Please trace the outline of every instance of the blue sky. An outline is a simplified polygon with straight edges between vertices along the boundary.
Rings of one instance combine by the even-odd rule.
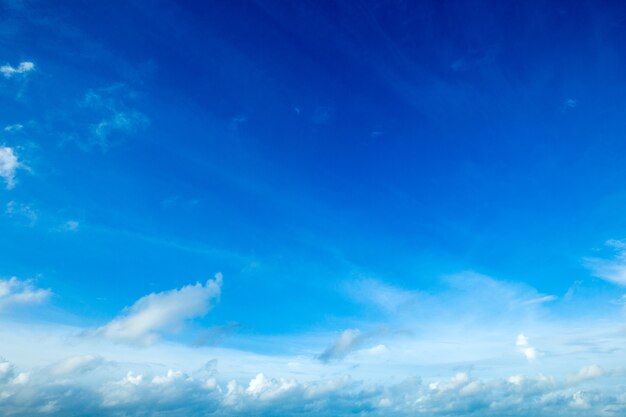
[[[626,301],[626,163],[626,79],[626,8],[613,2],[550,2],[518,3],[457,1],[287,2],[57,2],[1,0],[0,11],[0,410],[7,415],[312,415],[555,415],[618,415],[626,409],[624,306]]]

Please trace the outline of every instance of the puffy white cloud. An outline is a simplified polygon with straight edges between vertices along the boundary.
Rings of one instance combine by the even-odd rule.
[[[516,345],[521,353],[525,356],[528,361],[534,361],[538,356],[538,352],[534,347],[529,345],[528,338],[523,334],[518,334],[516,341]]]
[[[12,278],[2,280],[0,278],[0,310],[17,305],[24,305],[40,303],[50,297],[51,293],[50,289],[39,289],[35,287],[32,280],[20,280],[15,277],[10,277]]]
[[[15,185],[15,178],[16,172],[18,168],[22,167],[22,165],[19,161],[17,156],[12,148],[5,146],[0,146],[0,177],[4,180],[7,189],[12,189]]]
[[[279,365],[295,358],[263,356],[253,360],[243,352],[229,352],[223,349],[193,348],[177,348],[174,355],[165,354],[165,350],[173,347],[168,343],[146,348],[113,344],[105,339],[79,338],[64,338],[60,345],[65,350],[91,350],[97,345],[104,356],[76,355],[54,362],[50,365],[29,366],[14,364],[0,359],[0,415],[30,416],[42,410],[53,416],[76,415],[96,415],[104,417],[154,415],[214,416],[218,417],[235,415],[258,416],[387,416],[478,415],[487,417],[512,416],[553,416],[578,417],[583,410],[588,415],[601,415],[611,409],[616,417],[626,406],[626,396],[621,387],[608,378],[617,374],[595,365],[584,367],[574,375],[536,376],[520,373],[499,377],[474,375],[474,371],[440,372],[404,366],[405,379],[355,378],[358,369],[340,364],[322,365],[312,368],[299,367],[292,373]],[[193,355],[218,359],[208,365],[182,368],[176,365]],[[528,346],[528,338],[519,336],[520,346]],[[25,337],[29,342],[34,339],[28,333]],[[236,367],[226,366],[230,359]],[[151,353],[151,349],[160,349],[158,354]],[[309,366],[316,363],[311,357]]]
[[[8,64],[0,66],[0,73],[2,73],[5,78],[9,78],[20,75],[24,75],[30,72],[35,70],[35,63],[28,61],[24,61],[19,63],[16,67],[14,67]]]
[[[219,298],[223,281],[222,276],[219,272],[213,280],[208,280],[204,285],[199,283],[168,291],[150,294],[141,298],[130,307],[121,315],[96,331],[114,340],[148,345],[156,341],[161,332],[175,332],[180,330],[186,320],[206,315],[212,306],[212,301]]]

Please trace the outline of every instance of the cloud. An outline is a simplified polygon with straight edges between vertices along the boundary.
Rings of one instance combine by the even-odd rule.
[[[70,357],[52,366],[50,372],[55,375],[68,375],[82,373],[90,371],[101,365],[103,361],[102,357],[91,355],[82,355]]]
[[[336,340],[321,353],[318,357],[319,360],[323,362],[328,362],[343,359],[350,353],[361,347],[366,340],[370,339],[374,336],[373,332],[364,333],[357,329],[349,329],[343,331]]]
[[[160,293],[155,293],[142,297],[130,307],[121,315],[97,330],[97,333],[118,341],[148,345],[154,343],[162,332],[175,332],[181,329],[185,321],[206,315],[212,306],[212,301],[219,298],[222,284],[222,275],[218,272],[213,280],[209,280],[203,285],[199,283]]]
[[[4,415],[31,415],[44,412],[52,416],[77,415],[97,415],[101,417],[151,415],[160,416],[171,415],[224,417],[235,415],[258,416],[348,416],[379,417],[389,415],[400,416],[465,415],[525,417],[529,416],[546,417],[556,415],[567,417],[586,415],[621,415],[626,407],[626,398],[620,385],[608,384],[601,388],[589,384],[589,378],[574,380],[543,375],[531,376],[517,374],[502,378],[482,378],[463,371],[426,380],[415,376],[391,382],[374,384],[352,378],[347,374],[303,380],[291,377],[274,377],[261,371],[239,380],[217,375],[205,375],[198,371],[187,372],[174,368],[159,370],[118,362],[104,362],[92,357],[71,358],[55,367],[41,367],[25,372],[6,360],[0,358],[0,413]],[[591,371],[594,381],[605,375]]]
[[[59,229],[61,231],[71,232],[75,232],[78,231],[80,224],[77,220],[68,220],[64,223],[63,223]]]
[[[18,132],[22,130],[25,127],[21,124],[17,123],[17,124],[8,125],[4,127],[3,131],[10,133],[14,132]]]
[[[6,204],[5,214],[10,217],[15,219],[17,223],[23,226],[32,227],[37,223],[38,217],[37,211],[27,204],[23,204],[12,200]]]
[[[418,291],[410,291],[398,288],[375,279],[362,279],[347,283],[344,287],[349,296],[356,301],[364,303],[370,303],[387,312],[396,312],[400,309],[405,308],[417,303],[419,295]]]
[[[521,353],[524,355],[529,362],[537,359],[538,353],[534,347],[529,345],[528,338],[523,334],[518,334],[516,341],[516,345]]]
[[[39,289],[35,287],[32,280],[20,280],[15,277],[3,280],[0,280],[0,310],[6,309],[6,308],[18,305],[38,304],[49,298],[52,293],[49,289]]]
[[[623,286],[626,286],[626,241],[620,240],[609,240],[605,242],[606,246],[613,250],[613,256],[610,258],[601,258],[593,257],[585,259],[585,264],[591,271],[594,276],[615,284]]]
[[[112,145],[112,138],[122,135],[127,135],[146,128],[149,123],[149,118],[129,105],[135,98],[135,94],[122,84],[115,84],[105,88],[88,90],[82,98],[77,101],[74,111],[70,118],[66,118],[69,126],[64,126],[63,142],[73,142],[80,148],[87,151],[98,147],[104,152]],[[80,119],[80,124],[74,121]]]
[[[15,175],[18,168],[22,167],[22,165],[19,161],[17,156],[12,148],[5,146],[0,146],[0,177],[4,180],[7,189],[12,189],[15,185]]]
[[[35,70],[35,63],[28,61],[23,61],[18,64],[16,68],[8,64],[0,66],[0,73],[2,73],[5,78],[11,78],[15,76],[23,76]]]
[[[595,364],[593,365],[586,366],[580,369],[578,373],[568,376],[567,380],[570,382],[575,383],[599,378],[605,375],[606,373],[603,368]]]

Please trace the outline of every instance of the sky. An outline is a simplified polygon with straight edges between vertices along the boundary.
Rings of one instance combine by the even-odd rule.
[[[622,416],[626,410],[626,127],[626,5],[608,1],[311,1],[79,1],[0,0],[0,414],[8,416],[373,416]]]

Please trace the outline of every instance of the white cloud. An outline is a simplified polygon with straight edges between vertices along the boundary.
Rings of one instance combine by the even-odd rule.
[[[621,240],[609,240],[605,244],[613,250],[613,257],[609,258],[598,258],[594,257],[585,259],[585,263],[594,276],[622,286],[626,286],[626,242]]]
[[[56,338],[60,353],[98,349],[102,356],[86,354],[72,356],[47,364],[29,365],[0,361],[0,396],[7,395],[0,403],[0,415],[28,415],[45,408],[54,416],[75,415],[98,415],[103,417],[144,415],[225,416],[233,415],[260,416],[349,416],[378,417],[386,415],[402,416],[465,415],[525,417],[529,415],[541,417],[553,416],[578,417],[583,407],[588,415],[600,415],[610,406],[619,411],[626,406],[626,398],[621,387],[605,376],[617,375],[595,365],[584,367],[570,377],[568,373],[531,375],[519,372],[497,376],[484,376],[485,366],[468,364],[468,370],[448,371],[421,368],[399,357],[402,368],[387,370],[395,378],[363,377],[365,364],[358,368],[336,364],[321,365],[311,358],[297,358],[302,365],[292,372],[284,365],[297,359],[287,356],[253,355],[246,352],[212,348],[193,348],[164,343],[145,348],[111,343],[106,339],[60,336]],[[40,358],[54,353],[49,344],[54,332],[42,327],[42,337],[28,330],[22,335],[26,348],[23,354],[29,358],[37,351]],[[4,349],[14,358],[17,347],[14,328],[2,326],[0,331]],[[528,337],[518,337],[520,347],[529,346]],[[217,358],[209,369],[202,365],[208,358]],[[622,359],[618,352],[616,359],[619,367]],[[389,367],[388,357],[381,366]]]
[[[538,356],[538,352],[534,347],[529,344],[528,339],[524,334],[518,334],[516,341],[516,345],[521,353],[525,356],[528,361],[532,361],[536,360]]]
[[[5,78],[10,78],[14,76],[20,75],[24,75],[30,72],[35,70],[35,64],[29,61],[25,61],[19,63],[16,68],[8,64],[0,66],[0,73],[2,73]]]
[[[0,280],[0,310],[17,305],[24,305],[41,303],[42,302],[49,298],[52,293],[49,289],[40,289],[36,288],[31,280],[20,280],[15,277],[3,280]]]
[[[606,373],[603,368],[599,366],[594,364],[594,365],[585,366],[580,369],[578,373],[571,375],[567,378],[569,382],[576,383],[588,380],[595,379],[599,378],[605,375]]]
[[[98,329],[97,332],[115,340],[134,343],[151,344],[155,342],[161,332],[174,332],[180,330],[186,320],[206,315],[212,306],[211,302],[219,298],[222,284],[222,275],[217,273],[214,280],[209,280],[203,285],[198,283],[177,289],[159,293],[154,293],[143,297],[133,304],[127,311],[104,326]]]
[[[4,180],[7,189],[12,189],[15,185],[15,175],[18,168],[22,167],[22,165],[19,161],[17,156],[12,148],[5,146],[0,146],[0,177]]]

